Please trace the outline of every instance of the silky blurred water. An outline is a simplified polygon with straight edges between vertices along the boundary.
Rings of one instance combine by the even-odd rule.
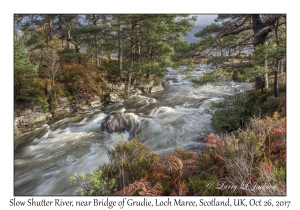
[[[123,135],[127,141],[134,136],[160,154],[166,154],[172,152],[175,146],[180,146],[187,150],[200,152],[202,147],[201,140],[207,132],[211,131],[211,115],[203,114],[203,110],[210,108],[212,104],[217,103],[222,100],[222,95],[232,93],[237,90],[246,90],[251,88],[253,84],[245,83],[238,83],[231,81],[223,82],[217,85],[207,84],[196,88],[185,75],[182,70],[175,70],[167,67],[168,74],[164,78],[169,80],[169,84],[164,91],[146,96],[133,96],[122,104],[116,104],[101,108],[92,112],[83,114],[76,114],[50,125],[44,125],[36,130],[17,136],[14,142],[18,145],[15,149],[14,159],[14,181],[15,195],[74,195],[77,188],[67,184],[67,180],[76,172],[77,174],[90,172],[95,170],[101,165],[108,161],[106,153],[107,148],[112,148],[119,139],[116,135],[100,132],[100,123],[110,112],[118,109],[125,108],[125,112],[130,120],[131,128]],[[204,71],[210,71],[209,66],[203,65],[189,74],[189,78],[194,77],[200,78]]]

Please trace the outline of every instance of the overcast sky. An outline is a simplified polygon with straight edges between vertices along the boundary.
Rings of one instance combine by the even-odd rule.
[[[214,19],[217,18],[217,15],[210,14],[208,15],[197,15],[198,17],[196,22],[195,25],[196,26],[204,27],[211,24],[213,21],[214,23]]]
[[[201,15],[196,14],[192,14],[192,16],[196,16],[197,15],[198,17],[194,27],[188,34],[188,35],[184,37],[184,41],[191,42],[196,42],[200,39],[195,37],[194,38],[194,34],[199,31],[206,26],[212,24],[210,23],[214,22],[214,19],[217,18],[217,15],[209,14],[205,15],[201,14]]]

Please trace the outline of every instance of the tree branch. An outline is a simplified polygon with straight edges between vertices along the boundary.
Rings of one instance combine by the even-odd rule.
[[[240,33],[247,30],[251,30],[252,28],[252,26],[248,26],[244,27],[238,30],[226,33],[223,34],[219,37],[221,38],[225,36],[236,34]]]

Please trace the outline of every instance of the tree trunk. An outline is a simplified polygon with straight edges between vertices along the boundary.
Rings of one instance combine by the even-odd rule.
[[[57,103],[56,100],[57,102],[56,91],[55,80],[54,75],[52,79],[52,84],[54,92],[54,96],[52,100],[53,105],[52,103],[52,105],[53,107],[51,108],[56,108]]]
[[[276,60],[276,68],[274,72],[274,97],[276,97],[277,99],[278,95],[278,69],[280,68],[279,66],[279,62],[280,61]]]
[[[253,42],[254,48],[257,46],[265,43],[267,39],[267,35],[269,34],[270,30],[270,28],[268,28],[269,24],[269,22],[263,22],[260,14],[253,14],[252,17],[253,26],[254,36],[254,40]]]
[[[131,71],[133,64],[132,60],[131,63],[129,70],[128,68],[127,82],[127,85],[126,96],[129,97],[131,82],[131,78],[132,80],[131,75]]]
[[[265,81],[265,87],[263,88],[269,88],[268,73],[265,73],[264,77]],[[268,56],[266,55],[265,57],[264,68],[267,69],[268,69]],[[267,41],[266,39],[265,44],[268,45],[268,40]]]
[[[269,34],[270,30],[268,27],[269,26],[269,22],[263,22],[260,14],[253,14],[252,17],[253,27],[254,37],[253,44],[254,48],[267,42],[267,35]],[[261,88],[257,88],[262,85],[264,86],[262,88],[268,88],[268,76],[269,75],[265,74],[263,80],[265,80],[264,82],[260,82],[258,78],[256,76],[255,81],[255,85],[256,89],[261,89]],[[267,59],[266,57],[265,64],[265,68],[267,68]],[[259,83],[256,83],[257,82]]]
[[[150,50],[150,58],[151,66],[153,69],[154,64],[154,60],[153,47],[151,47]],[[151,72],[151,68],[148,69],[147,79],[150,79]]]
[[[75,44],[75,51],[78,55],[78,63],[81,64],[82,62],[82,60],[80,54],[80,48],[78,44]]]
[[[64,47],[64,40],[62,36],[61,41],[61,45],[63,49]]]
[[[255,90],[263,90],[263,89],[265,86],[265,79],[261,76],[256,76],[255,79]]]
[[[93,67],[94,63],[94,59],[93,56],[92,47],[93,46],[89,45],[89,56],[91,60],[91,64]]]
[[[283,67],[281,59],[279,62],[278,73],[281,74],[282,74],[282,69],[283,71],[282,67]]]
[[[122,61],[123,63],[122,58],[123,58],[122,55],[122,39],[120,33],[120,24],[118,27],[118,68],[120,80],[122,77]]]
[[[20,73],[16,74],[18,75],[18,87],[19,87],[17,91],[18,99],[21,97],[21,93],[22,85]]]
[[[96,52],[96,57],[97,67],[100,67],[101,63],[101,62],[98,50]]]
[[[278,73],[280,70],[280,58],[277,58],[276,61],[274,73],[274,97],[277,98],[278,96]],[[275,30],[276,44],[279,45],[279,37],[278,33],[279,21],[276,21]]]
[[[137,62],[140,63],[140,61],[141,49],[140,42],[137,43],[138,49]],[[141,74],[142,73],[140,65],[139,66],[139,74]]]
[[[68,29],[67,45],[70,50],[71,48],[71,42],[69,40],[71,39],[71,35],[70,32],[71,34],[70,29]]]
[[[265,75],[264,73],[264,87],[262,88],[269,88],[268,74],[267,72]]]

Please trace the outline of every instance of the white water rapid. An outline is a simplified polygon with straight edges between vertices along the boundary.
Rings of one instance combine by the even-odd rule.
[[[229,81],[216,85],[208,84],[195,88],[182,70],[175,70],[167,67],[167,74],[165,78],[170,81],[164,91],[147,96],[133,96],[122,104],[116,104],[101,108],[91,113],[77,114],[54,123],[46,125],[17,137],[14,142],[18,145],[14,152],[14,195],[74,195],[77,188],[67,184],[67,180],[76,172],[77,174],[90,172],[96,170],[98,166],[108,161],[106,149],[114,146],[118,139],[115,135],[106,133],[100,131],[101,121],[112,111],[125,108],[125,113],[129,116],[132,127],[124,136],[126,140],[134,136],[160,154],[164,154],[172,152],[175,146],[180,146],[190,151],[201,151],[202,145],[200,140],[204,138],[205,133],[212,130],[210,124],[212,116],[201,113],[210,106],[222,100],[222,95],[233,93],[236,89],[243,91],[251,88],[253,84]],[[200,77],[210,67],[202,65],[189,76]]]

